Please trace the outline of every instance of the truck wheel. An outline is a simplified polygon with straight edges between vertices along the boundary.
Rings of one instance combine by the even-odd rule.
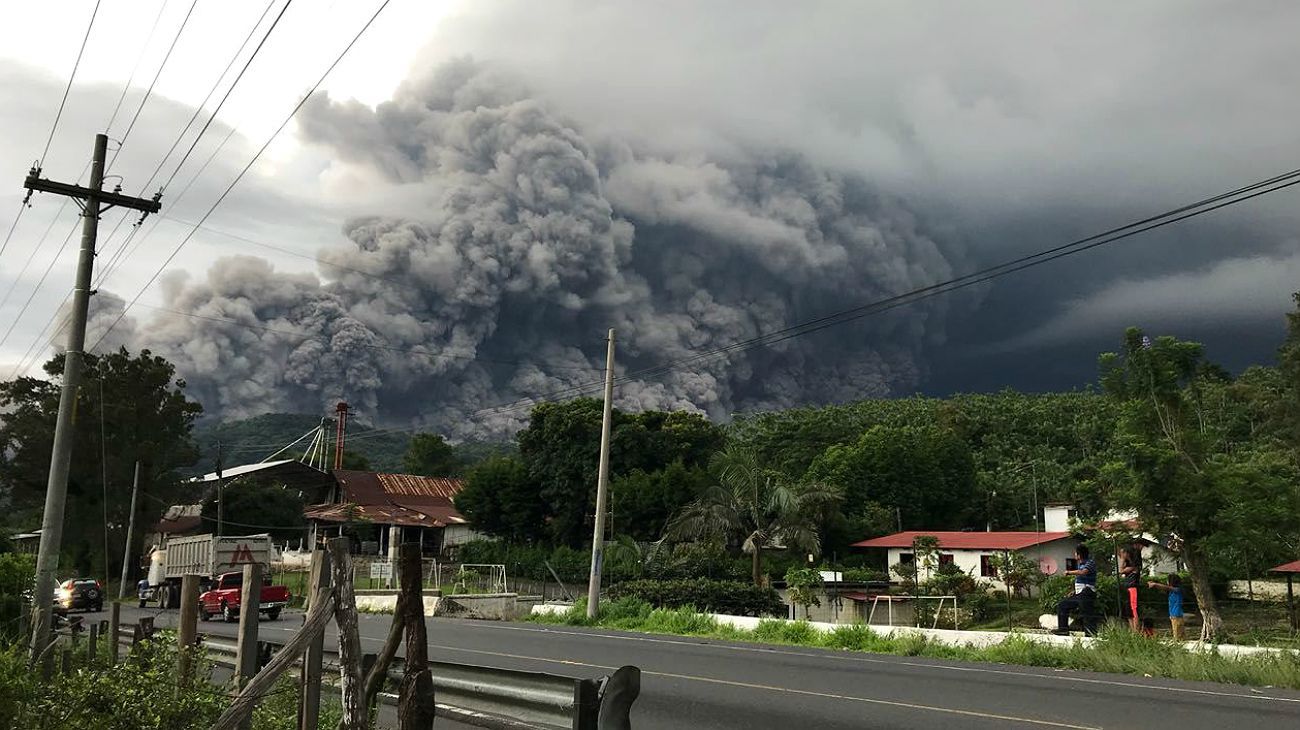
[[[206,622],[211,619],[211,613],[206,610],[206,606],[202,603],[200,603],[198,612],[200,620]]]
[[[268,620],[273,621],[278,620],[282,609],[272,609],[266,612]]]
[[[228,623],[233,623],[237,621],[237,614],[232,610],[228,604],[223,602],[221,606],[223,620]]]

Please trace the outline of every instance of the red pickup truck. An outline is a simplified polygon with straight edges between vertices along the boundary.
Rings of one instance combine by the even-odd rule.
[[[238,619],[242,597],[242,580],[243,576],[241,572],[231,572],[219,575],[211,588],[200,595],[199,615],[202,620],[208,621],[213,615],[220,614],[226,622],[234,622]],[[268,578],[264,578],[264,582],[261,588],[259,611],[265,614],[269,620],[276,620],[290,599],[290,593],[287,587],[271,585]]]

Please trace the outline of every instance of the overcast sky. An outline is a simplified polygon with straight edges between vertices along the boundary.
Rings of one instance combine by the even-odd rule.
[[[324,85],[331,99],[374,107],[446,62],[467,57],[514,80],[591,139],[618,140],[677,165],[738,160],[763,150],[795,155],[815,167],[858,179],[907,205],[957,273],[1058,244],[1298,167],[1295,28],[1300,28],[1300,4],[1289,2],[898,3],[894,2],[524,2],[395,0]],[[944,313],[944,326],[926,341],[914,387],[924,392],[1080,386],[1091,380],[1096,354],[1130,324],[1208,342],[1213,357],[1235,368],[1270,360],[1300,278],[1300,194],[1293,189],[1002,280]],[[264,257],[280,271],[320,272],[313,258],[322,247],[344,243],[343,222],[357,215],[410,214],[398,180],[291,125],[210,219],[208,226],[274,245],[294,255],[201,230],[177,257],[163,281],[201,277],[223,253]],[[178,221],[197,221],[378,3],[295,0],[163,201],[165,218],[140,230],[137,250],[101,287],[130,301],[189,229]],[[109,137],[120,139],[192,2],[104,0],[43,171],[53,179],[76,179],[135,69]],[[15,3],[0,30],[0,165],[13,183],[0,188],[0,234],[8,230],[22,195],[20,180],[41,152],[94,2]],[[200,0],[112,169],[136,195],[266,6],[262,1]],[[76,236],[53,258],[76,222],[75,211],[44,194],[24,214],[0,265],[0,332],[7,330],[34,289],[35,297],[0,348],[0,377],[22,357],[71,287]],[[642,217],[661,214],[620,195],[620,178],[608,182],[616,206]],[[177,194],[231,129],[234,135],[183,198]],[[161,281],[143,293],[140,320],[164,299]],[[119,222],[110,212],[100,227],[103,236]],[[105,243],[110,256],[129,223]],[[280,11],[277,0],[261,28]]]

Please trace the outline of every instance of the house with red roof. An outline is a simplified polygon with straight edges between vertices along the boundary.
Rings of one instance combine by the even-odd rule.
[[[993,532],[953,531],[905,531],[854,543],[853,547],[885,551],[888,566],[915,562],[914,540],[921,536],[932,536],[938,540],[937,565],[954,564],[963,571],[992,584],[1000,590],[1005,588],[995,567],[995,558],[1011,553],[1023,554],[1036,562],[1041,572],[1047,575],[1054,575],[1075,567],[1074,550],[1081,540],[1070,532],[997,531]]]

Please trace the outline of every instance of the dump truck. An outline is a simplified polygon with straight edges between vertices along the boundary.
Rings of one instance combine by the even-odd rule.
[[[181,585],[184,576],[191,574],[200,576],[202,593],[222,574],[241,571],[246,564],[261,564],[265,575],[269,575],[273,548],[270,536],[266,534],[235,536],[217,536],[213,534],[196,535],[168,539],[163,547],[151,555],[147,586],[140,586],[139,599],[142,606],[149,602],[155,602],[161,608],[175,608],[179,606]]]

